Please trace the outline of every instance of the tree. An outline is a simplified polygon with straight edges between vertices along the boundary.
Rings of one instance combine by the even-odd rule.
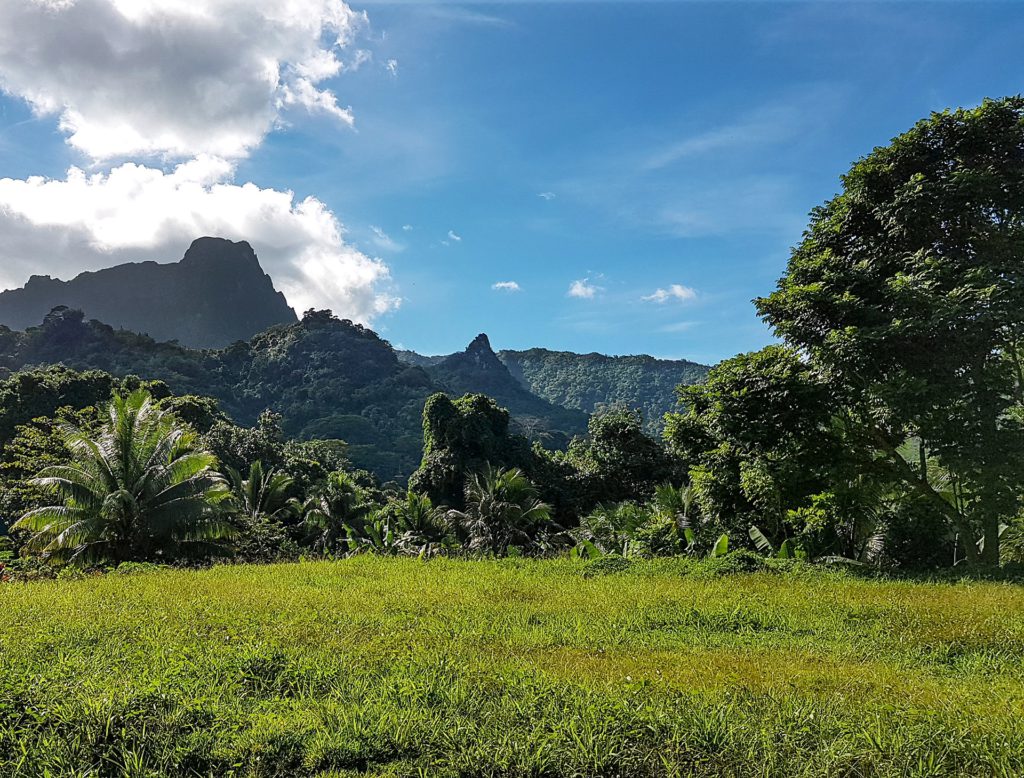
[[[813,211],[810,224],[774,294],[756,301],[760,313],[788,343],[806,353],[828,383],[843,391],[856,426],[887,463],[891,473],[949,518],[961,534],[968,557],[998,563],[999,526],[1017,513],[1024,460],[1024,430],[1021,410],[1024,386],[1024,97],[985,101],[979,108],[935,114],[855,164],[843,180],[843,193]],[[928,479],[927,459],[936,456],[951,475],[963,509],[948,502]],[[911,436],[920,442],[920,463],[911,463],[899,454],[900,445]]]
[[[520,470],[501,468],[496,470],[489,468],[485,473],[474,475],[466,488],[465,511],[451,511],[451,518],[465,536],[469,550],[505,555],[511,546],[527,548],[535,545],[542,530],[550,529],[551,515],[550,507],[539,499],[535,488]]]
[[[653,496],[657,485],[669,481],[678,481],[682,475],[677,464],[661,444],[644,433],[644,423],[641,413],[621,407],[615,407],[596,414],[589,421],[587,439],[574,441],[562,458],[576,470],[576,507],[583,514],[602,503],[613,503],[636,499],[645,500]]]
[[[339,471],[331,474],[323,491],[304,505],[305,524],[313,539],[313,546],[322,552],[334,552],[345,538],[362,536],[367,521],[375,506],[361,486],[351,474]]]
[[[428,398],[423,411],[423,461],[410,480],[410,489],[428,495],[434,503],[462,507],[467,485],[475,475],[482,473],[491,465],[527,469],[532,459],[532,452],[526,439],[509,433],[510,417],[508,411],[498,406],[494,400],[481,394],[466,395],[455,400],[440,392]]]
[[[433,505],[429,497],[409,491],[404,500],[390,503],[396,519],[395,525],[399,533],[398,544],[405,551],[413,552],[425,556],[432,556],[454,547],[455,543],[444,510]]]
[[[13,527],[34,533],[27,547],[51,557],[85,561],[106,560],[116,563],[132,559],[149,559],[225,539],[232,532],[220,507],[231,494],[223,478],[215,471],[216,457],[198,449],[196,432],[181,424],[171,412],[159,409],[148,392],[140,389],[127,396],[116,396],[107,407],[104,421],[95,436],[72,424],[64,429],[64,443],[74,456],[71,464],[47,467],[31,482],[57,496],[57,503],[28,511]]]

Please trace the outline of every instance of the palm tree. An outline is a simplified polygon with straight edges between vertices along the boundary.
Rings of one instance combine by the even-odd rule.
[[[374,506],[351,474],[341,471],[329,475],[326,489],[319,495],[309,500],[303,508],[305,525],[313,536],[314,547],[323,552],[333,552],[343,539],[362,536]]]
[[[80,561],[144,559],[177,552],[181,547],[213,543],[232,534],[220,505],[231,495],[224,478],[215,470],[216,457],[198,448],[196,432],[181,423],[171,412],[158,408],[150,394],[140,388],[126,397],[115,396],[104,411],[105,419],[94,436],[71,424],[63,427],[63,441],[74,457],[73,464],[45,468],[30,483],[56,494],[55,504],[29,511],[13,527],[33,533],[27,547],[52,558]]]
[[[489,467],[485,474],[476,474],[466,488],[466,511],[449,511],[450,520],[466,535],[469,550],[505,555],[510,546],[528,547],[535,544],[539,532],[551,523],[551,507],[538,498],[536,489],[519,469],[502,468],[495,471]]]
[[[228,473],[232,483],[236,513],[251,525],[266,521],[277,521],[288,518],[302,509],[296,500],[288,498],[288,492],[294,483],[294,479],[285,472],[273,469],[265,472],[261,460],[251,464],[247,480],[243,478],[237,470],[229,469]]]
[[[453,546],[455,542],[451,535],[445,513],[441,508],[435,507],[428,496],[409,491],[404,502],[392,503],[397,522],[397,529],[401,533],[398,538],[398,545],[404,552],[413,552],[423,556],[434,556]]]

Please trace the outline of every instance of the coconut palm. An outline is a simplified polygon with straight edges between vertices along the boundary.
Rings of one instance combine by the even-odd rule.
[[[453,547],[455,543],[444,511],[434,505],[428,496],[409,491],[404,501],[393,503],[393,508],[399,533],[398,542],[401,549],[406,553],[413,552],[423,556],[433,556]]]
[[[33,533],[27,547],[52,558],[80,561],[147,559],[177,553],[191,546],[216,543],[232,534],[220,505],[231,495],[224,478],[215,470],[216,457],[198,448],[197,434],[166,410],[159,409],[148,392],[139,389],[126,397],[116,396],[105,409],[103,421],[94,436],[71,424],[62,429],[62,439],[74,458],[73,464],[44,468],[31,483],[57,496],[54,504],[27,512],[13,527]]]
[[[307,502],[303,509],[305,526],[311,535],[314,547],[323,552],[334,552],[343,539],[363,536],[374,506],[351,474],[340,471],[331,474],[323,492]]]
[[[285,472],[273,469],[264,470],[262,462],[256,461],[250,467],[248,478],[243,479],[239,472],[232,469],[228,471],[231,481],[236,513],[250,524],[254,524],[264,521],[277,521],[286,519],[300,511],[301,507],[297,501],[288,497],[288,492],[294,483],[294,479]]]
[[[468,550],[505,555],[510,546],[529,547],[535,545],[540,534],[551,526],[551,507],[538,498],[536,489],[520,470],[501,468],[495,471],[489,467],[485,473],[474,475],[466,489],[466,511],[450,511],[449,518],[466,537]]]

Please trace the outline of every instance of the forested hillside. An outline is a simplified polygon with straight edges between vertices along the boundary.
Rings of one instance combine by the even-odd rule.
[[[587,414],[550,402],[527,389],[514,377],[492,349],[486,334],[479,334],[465,350],[432,364],[426,363],[425,368],[429,375],[450,393],[456,395],[482,393],[496,400],[500,406],[507,408],[518,421],[519,427],[532,436],[543,432],[558,447],[565,446],[573,434],[583,434],[586,430]]]
[[[161,342],[84,318],[82,312],[58,307],[39,326],[20,333],[0,325],[0,378],[28,366],[60,364],[80,370],[101,370],[116,376],[138,376],[144,379],[164,381],[173,393],[214,397],[237,423],[250,426],[266,408],[280,413],[285,434],[298,439],[345,439],[352,462],[386,480],[407,478],[420,462],[422,441],[421,413],[427,397],[438,391],[469,392],[493,389],[513,406],[513,414],[529,414],[522,420],[532,434],[563,444],[575,434],[585,432],[586,415],[556,407],[531,395],[517,384],[491,353],[491,358],[504,375],[504,390],[488,381],[488,371],[460,370],[458,359],[450,366],[443,384],[420,368],[401,363],[390,345],[371,330],[325,312],[308,312],[297,324],[276,327],[226,349],[201,351]]]
[[[534,348],[527,350],[499,350],[495,357],[507,370],[501,372],[492,365],[489,371],[479,370],[478,374],[488,373],[501,378],[465,391],[480,391],[494,397],[515,412],[530,415],[528,410],[516,411],[515,391],[508,389],[505,372],[535,399],[539,398],[555,406],[590,414],[605,407],[620,405],[642,412],[647,430],[654,432],[663,428],[663,415],[677,407],[676,387],[704,382],[710,367],[686,360],[664,360],[645,355],[609,356],[595,353],[583,354]],[[423,368],[443,381],[454,372],[465,373],[468,361],[459,354],[431,356],[401,350],[396,352],[402,362]],[[449,377],[453,386],[464,387],[456,377]],[[473,352],[483,334],[465,353]]]
[[[128,264],[84,273],[68,281],[34,275],[23,288],[0,292],[0,323],[17,330],[36,325],[53,307],[64,306],[83,311],[86,317],[165,341],[176,340],[185,345],[200,348],[224,347],[238,340],[245,340],[274,325],[296,322],[296,315],[281,293],[277,292],[249,243],[206,237],[194,241],[180,262],[165,264],[150,262]]]
[[[709,370],[707,366],[684,360],[663,360],[644,355],[630,356],[608,356],[595,353],[583,354],[536,348],[524,351],[504,350],[498,352],[498,357],[508,368],[511,374],[533,393],[557,405],[592,413],[604,406],[622,404],[641,411],[649,429],[661,428],[663,415],[676,407],[676,386],[697,384],[705,380]]]

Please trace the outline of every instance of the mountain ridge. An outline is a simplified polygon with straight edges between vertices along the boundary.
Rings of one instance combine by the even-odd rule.
[[[126,263],[95,271],[84,271],[68,281],[45,275],[32,275],[23,287],[0,292],[0,324],[20,331],[36,325],[52,310],[60,306],[82,311],[87,318],[101,321],[113,327],[149,335],[157,341],[176,341],[193,348],[220,348],[239,340],[246,340],[274,325],[293,323],[299,320],[282,293],[275,289],[272,279],[264,272],[252,247],[246,241],[234,242],[222,238],[202,237],[192,242],[180,261],[171,263],[146,262]]]

